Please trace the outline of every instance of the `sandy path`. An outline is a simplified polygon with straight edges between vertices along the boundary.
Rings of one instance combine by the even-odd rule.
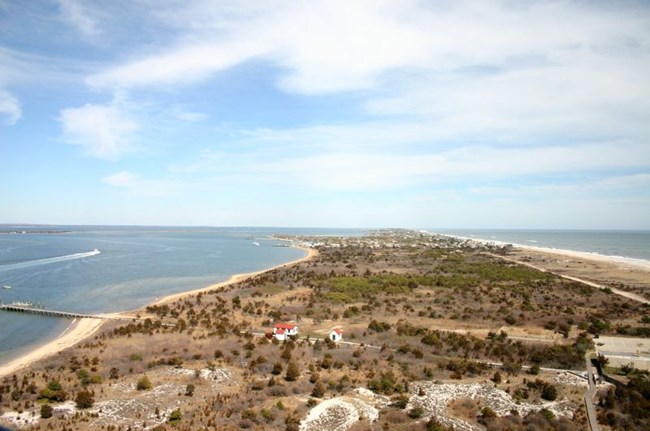
[[[4,365],[0,365],[0,377],[13,373],[37,361],[62,351],[67,348],[71,347],[95,334],[106,320],[105,319],[83,318],[74,320],[72,324],[57,338]],[[315,249],[297,247],[307,252],[306,256],[293,261],[255,272],[233,275],[226,281],[203,288],[171,295],[164,297],[154,304],[160,304],[167,303],[202,292],[210,291],[251,278],[266,272],[296,264],[311,259],[319,254]],[[128,319],[134,317],[124,313],[112,313],[104,315],[108,318],[119,318]]]

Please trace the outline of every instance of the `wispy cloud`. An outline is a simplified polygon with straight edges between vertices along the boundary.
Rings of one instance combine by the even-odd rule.
[[[0,117],[3,117],[6,124],[11,125],[15,124],[22,116],[22,112],[19,101],[9,93],[5,91],[0,88]]]
[[[127,194],[137,197],[156,197],[167,196],[175,193],[180,189],[180,185],[176,181],[165,179],[144,179],[139,175],[126,171],[121,171],[104,178],[103,182],[108,185],[123,189]]]
[[[94,38],[101,34],[96,20],[90,12],[89,6],[82,0],[56,0],[60,8],[62,17],[73,26],[84,36],[88,38]]]
[[[137,121],[128,110],[124,108],[124,102],[117,98],[108,105],[98,105],[88,104],[79,108],[68,108],[61,111],[60,119],[63,129],[64,141],[69,144],[81,146],[85,151],[87,155],[104,159],[115,160],[128,153],[134,151],[134,134],[140,126]]]
[[[118,66],[101,73],[89,77],[86,82],[93,87],[104,88],[116,88],[125,89],[143,86],[159,86],[190,83],[207,78],[213,73],[233,66],[255,55],[257,51],[254,44],[238,43],[231,44],[208,44],[183,46],[156,56],[140,59],[127,64]]]

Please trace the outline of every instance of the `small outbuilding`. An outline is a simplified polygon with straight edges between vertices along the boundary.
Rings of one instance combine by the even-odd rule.
[[[288,336],[298,336],[298,326],[294,324],[288,323],[276,323],[273,327],[273,335],[277,340],[282,341],[286,340]]]
[[[342,329],[338,328],[333,328],[329,335],[329,339],[335,342],[337,342],[341,341],[343,336],[343,332]]]

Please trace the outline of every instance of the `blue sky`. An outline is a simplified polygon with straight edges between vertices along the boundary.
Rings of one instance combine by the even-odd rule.
[[[650,229],[650,4],[642,1],[414,1],[410,0],[312,1],[115,0],[110,2],[73,0],[0,1],[0,223],[388,227]]]

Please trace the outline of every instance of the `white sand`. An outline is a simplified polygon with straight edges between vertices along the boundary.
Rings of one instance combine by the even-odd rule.
[[[516,245],[515,247],[525,250],[538,251],[540,252],[556,254],[575,259],[589,260],[594,261],[619,264],[650,272],[650,261],[640,259],[636,259],[617,256],[602,255],[597,253],[584,252],[560,249],[520,245]]]

